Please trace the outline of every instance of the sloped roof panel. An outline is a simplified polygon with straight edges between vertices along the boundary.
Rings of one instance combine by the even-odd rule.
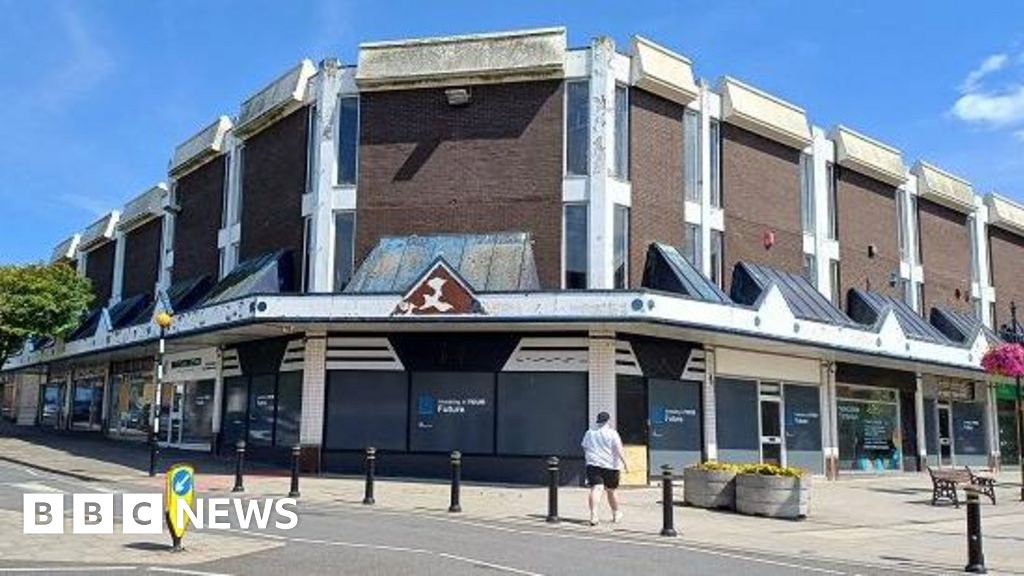
[[[704,301],[725,304],[730,303],[728,296],[714,283],[704,276],[672,246],[653,242],[648,248],[641,287],[681,294]]]
[[[752,263],[739,262],[734,269],[731,298],[735,302],[743,304],[754,305],[772,283],[778,288],[794,316],[801,319],[838,325],[853,325],[852,321],[809,283],[803,276]]]
[[[905,334],[910,339],[941,344],[950,344],[949,340],[938,329],[927,322],[902,300],[892,297],[860,289],[850,289],[847,301],[851,317],[861,324],[873,326],[883,318],[888,310],[892,310]]]

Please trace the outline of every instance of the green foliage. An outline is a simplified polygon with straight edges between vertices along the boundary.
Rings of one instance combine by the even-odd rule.
[[[93,299],[90,281],[79,276],[73,268],[63,263],[47,265],[0,266],[0,367],[9,355],[19,352],[27,338],[39,336],[62,337],[76,327]]]
[[[782,467],[769,464],[742,464],[726,463],[715,461],[707,461],[693,465],[694,468],[705,471],[711,471],[730,472],[738,474],[755,474],[771,476],[792,477],[800,477],[804,475],[805,471],[801,469],[793,467]]]

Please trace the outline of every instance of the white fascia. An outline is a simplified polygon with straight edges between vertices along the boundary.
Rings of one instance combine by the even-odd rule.
[[[588,289],[611,289],[614,283],[613,252],[615,191],[611,172],[614,137],[614,106],[616,79],[614,62],[616,57],[614,42],[608,37],[594,38],[591,46],[590,77],[590,131],[588,176],[589,182],[589,201],[590,249]]]
[[[830,300],[832,293],[830,262],[840,260],[840,251],[838,239],[828,239],[829,225],[829,197],[828,164],[835,162],[835,146],[821,127],[811,126],[812,144],[804,151],[811,155],[813,168],[814,233],[804,232],[804,252],[814,255],[816,264],[816,289]]]

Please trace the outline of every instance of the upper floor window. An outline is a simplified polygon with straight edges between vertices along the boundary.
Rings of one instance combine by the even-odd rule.
[[[721,138],[720,125],[718,120],[710,119],[709,126],[710,154],[710,203],[712,207],[721,208],[722,206],[721,183],[720,179],[721,173]]]
[[[723,242],[723,231],[711,229],[710,234],[710,280],[720,287],[723,287],[724,273]]]
[[[838,238],[837,198],[837,185],[836,181],[837,175],[835,166],[831,163],[827,163],[826,167],[827,195],[826,193],[827,211],[827,221],[828,231],[827,238],[834,240]]]
[[[694,202],[701,202],[701,151],[700,147],[701,137],[701,120],[700,113],[687,108],[684,112],[684,177],[685,199]]]
[[[614,282],[613,287],[617,289],[625,289],[628,285],[629,232],[629,208],[621,205],[615,205],[614,210],[613,237],[613,258]]]
[[[920,221],[920,214],[918,202],[918,197],[915,195],[910,195],[910,205],[911,215],[913,219],[913,226],[916,236],[916,242],[914,248],[917,263],[919,264],[923,261],[922,254],[922,249]]]
[[[584,80],[566,82],[566,173],[571,175],[587,176],[589,161],[589,82]]]
[[[233,168],[233,164],[236,158],[236,154],[240,153],[240,148],[234,153],[228,154],[225,158],[224,171],[222,185],[221,228],[227,228],[233,223],[232,210],[232,204],[230,196],[231,184]]]
[[[338,108],[338,136],[337,140],[338,172],[338,183],[344,185],[355,185],[357,180],[359,127],[359,96],[346,96],[339,99]]]
[[[303,251],[301,289],[303,293],[311,291],[313,284],[313,268],[314,248],[311,235],[312,233],[312,218],[308,216],[303,218]]]
[[[615,132],[613,176],[626,181],[629,177],[629,87],[617,83],[615,90]]]
[[[700,228],[697,224],[685,223],[685,233],[683,257],[695,267],[700,268],[701,253],[700,244]]]
[[[565,289],[587,289],[589,249],[588,230],[588,208],[586,203],[574,203],[564,205],[564,273],[563,284]]]
[[[972,274],[971,281],[980,281],[979,245],[976,225],[975,214],[968,215],[967,224],[969,229],[970,239],[970,263]]]
[[[908,259],[908,237],[906,227],[906,210],[905,206],[906,198],[906,192],[901,189],[897,189],[896,194],[897,233],[898,238],[899,254],[902,261]]]
[[[831,300],[834,305],[841,309],[843,308],[841,299],[842,293],[840,282],[841,282],[841,277],[840,262],[837,260],[829,260],[829,276],[831,287]]]
[[[306,181],[306,192],[309,193],[315,190],[316,185],[319,156],[317,137],[319,123],[317,107],[315,105],[311,105],[308,110],[307,133],[307,158]]]
[[[334,275],[334,292],[340,292],[347,286],[354,272],[355,222],[355,211],[339,211],[334,213],[335,223]]]
[[[800,176],[801,208],[802,228],[804,232],[813,234],[816,230],[815,221],[814,180],[814,167],[813,156],[805,153],[800,155]]]
[[[815,254],[806,254],[805,252],[804,256],[803,275],[812,286],[817,286],[817,260]]]

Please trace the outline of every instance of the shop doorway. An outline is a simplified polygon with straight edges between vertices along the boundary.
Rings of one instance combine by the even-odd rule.
[[[951,409],[949,404],[938,404],[938,425],[939,447],[939,466],[953,466],[953,452],[954,448],[952,436],[952,418]]]
[[[102,411],[104,387],[102,380],[83,380],[75,383],[71,411],[71,428],[78,430],[100,430],[102,426]]]
[[[762,383],[760,387],[760,435],[761,463],[779,466],[785,465],[785,460],[782,440],[783,436],[781,386],[777,383]]]
[[[212,379],[195,382],[183,382],[167,384],[169,402],[166,435],[163,440],[169,445],[177,448],[206,450],[210,449],[214,404],[213,400],[215,383]]]
[[[647,484],[648,476],[648,406],[646,381],[643,377],[618,375],[616,393],[616,409],[617,415],[614,423],[622,439],[626,460],[630,471],[623,474],[623,484],[640,485]]]

